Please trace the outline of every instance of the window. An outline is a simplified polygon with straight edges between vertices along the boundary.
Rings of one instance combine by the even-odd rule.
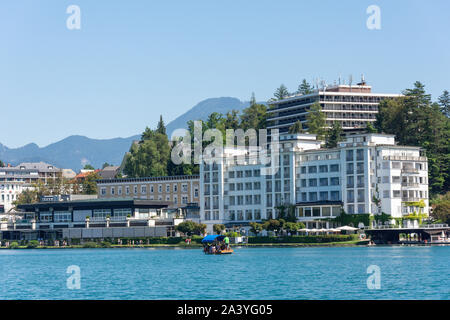
[[[328,186],[328,178],[320,178],[320,186]]]
[[[324,191],[325,192],[320,192],[320,200],[323,201],[327,201],[328,199],[328,192]]]
[[[179,185],[175,184],[173,186],[173,192],[176,192],[174,193],[178,192],[178,186]]]
[[[352,190],[347,190],[347,202],[354,202],[354,191]]]
[[[309,186],[312,187],[316,187],[317,185],[317,179],[309,179]]]
[[[339,191],[330,191],[330,200],[335,201],[336,201],[340,200]]]
[[[346,153],[346,161],[353,161],[353,150],[347,150]]]
[[[307,202],[307,193],[306,192],[302,192],[301,195],[301,201],[303,202]]]
[[[145,186],[141,186],[141,193],[147,193],[147,187]]]
[[[118,195],[122,195],[122,187],[118,187]]]
[[[355,160],[359,161],[364,160],[364,151],[363,149],[359,149],[356,151],[356,155],[357,159]]]
[[[346,169],[346,173],[349,174],[353,174],[354,172],[354,167],[353,163],[347,163]]]
[[[317,201],[317,193],[315,192],[310,192],[309,195],[309,200],[310,202]]]
[[[354,186],[354,176],[347,176],[347,188],[353,188]]]
[[[359,189],[357,192],[357,201],[360,202],[364,202],[364,189]]]
[[[115,193],[115,188],[113,187],[112,186],[110,191],[111,195],[114,195]]]
[[[308,173],[317,173],[317,166],[309,166],[308,169]]]
[[[166,193],[169,193],[170,191],[170,185],[166,185]]]
[[[301,168],[301,172],[302,174],[306,174],[306,166],[302,166]]]
[[[384,190],[383,193],[383,198],[390,198],[390,190]]]
[[[401,166],[400,162],[392,162],[392,168],[395,169],[400,169],[401,167]]]
[[[328,172],[328,166],[326,165],[320,165],[319,167],[319,171],[320,173],[324,173]]]
[[[106,195],[106,188],[102,187],[104,188],[101,188],[101,195]]]
[[[337,164],[333,164],[331,165],[330,166],[330,172],[338,172],[339,170],[339,165]]]
[[[336,186],[340,184],[339,181],[339,177],[331,177],[330,180],[330,185],[332,186]]]

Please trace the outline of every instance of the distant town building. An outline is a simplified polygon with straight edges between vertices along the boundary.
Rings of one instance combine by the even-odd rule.
[[[169,176],[157,177],[135,178],[101,179],[97,181],[98,191],[98,195],[99,199],[130,197],[135,198],[170,202],[169,208],[177,208],[184,207],[189,204],[200,203],[200,186],[199,175],[183,175],[181,176]]]
[[[13,203],[24,189],[31,188],[36,183],[40,181],[45,185],[63,177],[63,171],[53,165],[42,162],[36,163],[22,163],[17,166],[0,167],[0,203],[3,207],[5,212],[7,212],[13,207]]]
[[[253,221],[260,222],[264,219],[277,218],[282,205],[286,210],[293,206],[298,220],[306,223],[308,227],[319,227],[323,222],[327,227],[331,224],[322,220],[339,216],[343,208],[349,214],[379,214],[383,212],[398,217],[415,213],[428,213],[428,183],[427,158],[423,156],[420,147],[396,146],[393,135],[377,134],[351,134],[335,149],[323,149],[321,141],[317,141],[315,135],[307,134],[285,134],[280,136],[279,166],[275,166],[273,161],[268,167],[259,163],[258,159],[251,158],[246,151],[225,150],[223,158],[215,164],[200,164],[200,187],[201,191],[200,220],[207,225],[210,233],[214,224],[225,224],[229,227],[238,225],[244,226]],[[270,169],[271,174],[263,175],[262,170]],[[237,158],[244,162],[236,164]]]
[[[112,179],[116,178],[116,177],[119,172],[119,166],[106,166],[106,167],[99,171],[99,174],[102,179]]]
[[[287,133],[289,129],[295,122],[300,121],[307,128],[306,116],[311,105],[318,102],[326,116],[326,125],[330,128],[335,121],[340,122],[344,130],[356,130],[365,128],[367,124],[375,122],[379,104],[384,99],[397,97],[402,95],[396,94],[372,93],[372,87],[363,80],[356,85],[334,85],[316,90],[310,94],[302,95],[298,94],[278,101],[270,102],[272,108],[268,108],[268,129],[278,129],[280,133]]]
[[[175,225],[183,221],[183,210],[168,210],[169,202],[126,198],[120,199],[98,199],[66,201],[48,201],[32,204],[18,205],[19,213],[5,221],[0,221],[0,239],[12,240],[55,239],[82,239],[127,238],[163,236],[175,236]]]

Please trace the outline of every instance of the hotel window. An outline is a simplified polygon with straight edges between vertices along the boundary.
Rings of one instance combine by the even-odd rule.
[[[132,210],[129,208],[122,208],[120,209],[115,209],[113,210],[114,214],[114,218],[115,217],[125,218],[130,215],[131,217]]]
[[[234,206],[235,204],[235,196],[230,196],[229,198],[230,202],[229,200],[230,206]]]
[[[194,187],[194,197],[198,198],[199,194],[199,188],[198,187]]]
[[[178,203],[178,199],[177,195],[174,195],[173,197],[173,201],[176,206]]]
[[[365,211],[365,205],[363,204],[359,204],[358,207],[358,213],[364,213]]]
[[[230,183],[229,186],[229,191],[234,191],[235,189],[235,184],[234,183]]]
[[[260,182],[254,182],[253,188],[255,189],[253,190],[260,190],[261,188]]]
[[[111,210],[109,209],[94,209],[93,212],[93,216],[94,218],[98,218],[103,219],[107,217],[105,216],[111,215]]]
[[[178,192],[177,184],[173,184],[173,192]]]
[[[187,184],[183,184],[182,187],[182,192],[184,193],[188,191],[188,187]]]
[[[134,194],[137,194],[138,192],[138,187],[136,186],[134,186],[133,190],[134,188]]]
[[[230,171],[229,174],[229,178],[234,178],[235,176],[235,175],[234,171]]]
[[[400,190],[393,190],[393,198],[399,198],[401,197],[401,193]]]
[[[309,179],[309,187],[316,187],[317,185],[317,179]]]
[[[338,186],[339,184],[339,177],[331,177],[330,180],[330,185],[334,186]]]
[[[354,202],[354,191],[352,190],[347,190],[347,202]]]
[[[301,195],[301,201],[303,202],[307,202],[307,193],[306,192],[302,192]]]
[[[150,192],[153,193],[154,193],[154,187],[153,183],[150,187]]]
[[[245,173],[245,177],[252,177],[252,170],[246,170]]]
[[[357,165],[357,174],[363,174],[364,172],[364,163],[362,162],[358,162]]]
[[[353,150],[347,150],[346,153],[346,161],[353,161]]]
[[[147,187],[145,186],[141,186],[141,193],[145,193],[143,194],[147,193]]]
[[[328,166],[326,165],[320,165],[319,167],[319,171],[320,173],[324,173],[328,172]]]
[[[313,216],[316,217],[320,216],[320,207],[313,207]]]
[[[339,170],[339,165],[337,164],[330,164],[330,172],[338,172]]]
[[[260,177],[260,169],[255,169],[254,172],[254,177]]]
[[[324,191],[325,192],[320,192],[320,200],[323,201],[327,201],[328,199],[328,192]]]
[[[365,199],[364,194],[364,189],[359,189],[357,192],[357,202],[362,202],[366,201],[363,199]]]
[[[246,220],[252,220],[252,210],[246,210],[245,212]]]
[[[317,173],[317,166],[309,166],[308,171],[308,173]]]
[[[301,179],[301,187],[306,187],[307,186],[307,182],[306,184],[307,180],[305,179]]]
[[[301,168],[301,172],[302,174],[306,174],[306,166],[302,166]]]
[[[353,188],[354,186],[354,176],[347,176],[347,188]]]
[[[260,220],[261,218],[261,211],[259,209],[255,209],[254,214],[254,219],[256,220]]]
[[[359,161],[364,160],[364,151],[363,149],[359,149],[356,151],[356,155],[357,159],[355,160]]]
[[[346,173],[349,174],[353,174],[354,172],[354,168],[353,163],[347,163],[347,168]]]
[[[125,187],[126,193],[128,196],[130,193],[130,187],[128,186]]]
[[[305,217],[311,217],[312,215],[312,211],[311,207],[308,207],[304,208],[304,213]]]
[[[166,201],[170,201],[170,195],[166,195]]]
[[[363,187],[365,186],[364,181],[364,176],[360,175],[361,176],[357,176],[357,187]]]
[[[162,193],[162,186],[160,183],[158,186],[158,193]]]
[[[309,195],[309,201],[312,202],[317,201],[317,193],[315,192],[310,192]]]
[[[331,216],[331,208],[329,207],[322,207],[322,216]]]
[[[320,178],[320,186],[328,186],[328,178]]]
[[[401,166],[400,162],[392,162],[392,168],[395,169],[400,169],[401,167]]]
[[[115,188],[113,187],[112,186],[110,191],[112,196],[113,195],[115,194]]]
[[[118,195],[122,195],[122,187],[118,187]]]
[[[384,190],[383,193],[383,198],[390,198],[390,190]]]
[[[188,197],[186,196],[182,196],[182,204],[187,204],[188,202]]]
[[[229,213],[229,218],[231,221],[235,220],[235,215],[234,210],[230,210]]]
[[[166,185],[166,193],[169,193],[170,191],[170,185]]]
[[[106,188],[101,188],[101,195],[106,195]]]
[[[243,220],[243,214],[242,210],[238,210],[237,213],[237,220]]]
[[[71,222],[72,220],[72,216],[71,212],[67,211],[55,211],[54,214],[54,222]]]
[[[347,209],[348,212],[346,213],[350,214],[354,214],[354,205],[348,205],[347,208]]]

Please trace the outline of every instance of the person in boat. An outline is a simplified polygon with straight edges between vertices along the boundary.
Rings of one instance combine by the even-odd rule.
[[[229,249],[229,238],[226,236],[224,239],[225,248],[228,249]]]

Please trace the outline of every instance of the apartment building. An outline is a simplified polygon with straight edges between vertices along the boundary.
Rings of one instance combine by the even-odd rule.
[[[340,215],[343,208],[347,213],[389,214],[398,217],[416,212],[428,213],[428,189],[427,158],[422,155],[420,148],[395,145],[394,136],[381,134],[351,134],[335,149],[324,149],[321,141],[317,141],[315,135],[305,134],[282,134],[280,138],[280,148],[277,162],[273,153],[271,165],[262,165],[258,159],[250,157],[247,151],[225,150],[222,160],[212,164],[200,164],[200,189],[203,199],[200,203],[200,218],[211,229],[213,224],[224,223],[228,226],[238,225],[246,226],[249,222],[278,217],[280,205],[294,206],[299,221],[303,221],[310,227],[319,227],[323,218],[333,218]]]
[[[24,189],[30,188],[39,181],[46,185],[50,182],[63,177],[63,172],[62,170],[44,162],[37,163],[22,163],[17,166],[0,167],[0,205],[3,206],[5,213],[12,209],[13,203]]]
[[[104,179],[97,181],[98,189],[98,196],[100,199],[105,198],[133,198],[164,201],[172,203],[168,208],[175,208],[184,207],[188,204],[199,203],[200,197],[199,175],[184,175],[180,176],[170,176],[156,177],[134,178]]]
[[[290,127],[297,121],[301,121],[304,127],[307,128],[306,116],[311,105],[318,102],[326,116],[326,124],[329,128],[336,121],[340,122],[344,130],[359,130],[365,128],[367,124],[375,122],[379,104],[384,99],[397,97],[402,95],[396,94],[372,93],[372,88],[363,80],[356,85],[334,85],[313,91],[313,93],[305,95],[296,95],[277,101],[271,102],[271,107],[268,111],[268,129],[278,129],[280,133],[287,133]]]

